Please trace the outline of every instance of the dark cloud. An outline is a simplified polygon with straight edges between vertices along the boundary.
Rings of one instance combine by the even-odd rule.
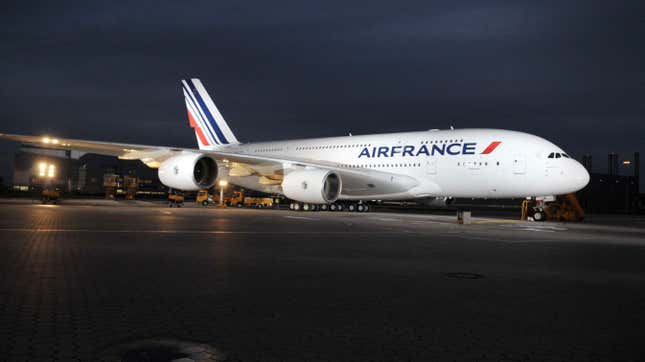
[[[240,138],[248,141],[375,132],[455,127],[496,127],[528,131],[549,138],[577,156],[591,151],[603,166],[606,152],[645,151],[645,50],[642,46],[645,10],[641,2],[545,1],[498,1],[322,2],[190,2],[127,1],[93,2],[10,3],[0,16],[4,29],[0,45],[0,131],[53,134],[101,140],[191,146],[195,138],[187,126],[178,80],[189,75],[201,78]],[[10,160],[3,157],[2,174],[7,174]],[[2,142],[3,151],[14,146]]]

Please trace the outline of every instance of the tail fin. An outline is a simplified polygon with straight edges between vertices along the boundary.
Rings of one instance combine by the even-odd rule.
[[[211,148],[219,145],[240,144],[236,138],[199,79],[194,79],[182,80],[182,86],[185,99],[190,126],[194,129],[199,147],[201,149]]]

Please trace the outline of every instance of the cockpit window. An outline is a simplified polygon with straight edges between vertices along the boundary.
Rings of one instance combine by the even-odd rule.
[[[549,154],[548,157],[549,158],[554,158],[554,153],[553,152]]]
[[[561,158],[561,154],[560,153],[556,153],[556,158]]]
[[[561,155],[566,158],[570,158],[570,156],[564,153]]]

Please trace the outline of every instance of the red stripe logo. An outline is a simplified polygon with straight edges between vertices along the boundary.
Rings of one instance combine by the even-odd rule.
[[[489,154],[495,150],[501,143],[501,141],[493,141],[495,142],[491,142],[481,154]]]
[[[190,111],[191,110],[187,110],[190,126],[195,129],[195,131],[200,141],[203,145],[209,145],[209,144],[206,138],[201,129],[197,124],[194,119]]]

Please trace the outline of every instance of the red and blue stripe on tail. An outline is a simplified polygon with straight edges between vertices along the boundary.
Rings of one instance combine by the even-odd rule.
[[[182,86],[190,125],[195,131],[198,144],[200,149],[216,148],[218,146],[234,144],[240,144],[205,89],[200,80],[193,78],[194,79],[182,80]]]

